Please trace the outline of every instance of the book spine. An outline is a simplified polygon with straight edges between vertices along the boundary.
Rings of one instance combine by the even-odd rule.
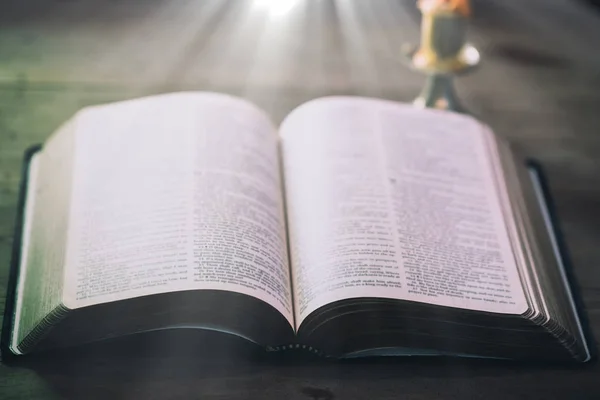
[[[323,357],[329,357],[325,353],[318,349],[314,347],[308,345],[295,343],[290,343],[292,344],[288,344],[276,346],[267,346],[266,348],[267,352],[272,352],[295,351],[306,352],[317,355]]]

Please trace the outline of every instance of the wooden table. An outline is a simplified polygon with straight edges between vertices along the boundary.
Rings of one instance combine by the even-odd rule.
[[[266,109],[278,123],[292,108],[309,99],[330,94],[356,94],[406,101],[418,94],[423,78],[402,67],[400,45],[418,40],[418,14],[411,0],[368,1],[323,0],[298,3],[285,15],[276,15],[249,1],[152,0],[96,1],[13,0],[0,5],[0,291],[6,287],[22,153],[26,147],[43,140],[74,112],[85,105],[174,90],[213,90],[244,96]],[[500,134],[510,138],[528,154],[540,160],[546,168],[596,340],[600,332],[600,42],[600,14],[574,0],[475,0],[472,39],[482,52],[484,64],[478,72],[459,81],[458,89],[466,105]],[[0,365],[0,399],[98,398],[311,399],[471,399],[543,398],[600,399],[600,366],[581,369],[483,361],[457,363],[447,360],[391,360],[376,362],[342,363],[254,361],[208,360],[184,354],[146,354],[117,358],[99,352],[83,356],[47,360],[34,369]]]

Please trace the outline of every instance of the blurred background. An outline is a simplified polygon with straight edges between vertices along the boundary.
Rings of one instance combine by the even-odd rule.
[[[146,93],[179,90],[216,90],[244,96],[267,108],[279,119],[292,107],[309,98],[334,93],[356,94],[407,100],[418,94],[423,78],[402,65],[401,44],[418,42],[420,15],[414,0],[3,0],[0,7],[0,84],[2,106],[23,109],[22,101],[40,103],[25,111],[30,117],[33,109],[40,126],[50,131],[71,112],[85,104]],[[600,14],[592,5],[595,0],[472,0],[473,16],[470,38],[480,49],[485,63],[478,73],[460,81],[461,96],[477,114],[498,113],[495,107],[506,106],[512,111],[534,106],[541,110],[559,97],[591,96],[599,86],[600,57],[597,51],[600,38]],[[21,127],[3,119],[3,123],[22,131]],[[47,104],[39,92],[54,98]],[[27,99],[14,99],[16,92]]]

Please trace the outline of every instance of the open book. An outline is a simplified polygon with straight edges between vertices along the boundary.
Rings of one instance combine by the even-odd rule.
[[[490,357],[588,360],[590,355],[538,182],[520,159],[489,128],[471,117],[375,99],[336,97],[316,99],[295,109],[277,129],[260,109],[241,99],[214,93],[181,93],[162,95],[83,109],[54,133],[30,160],[17,255],[16,283],[11,298],[7,345],[15,355],[157,329],[184,328],[217,331],[247,339],[269,350],[303,348],[336,357],[406,354],[450,354]]]

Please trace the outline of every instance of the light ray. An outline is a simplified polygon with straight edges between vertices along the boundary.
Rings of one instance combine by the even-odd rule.
[[[298,4],[300,0],[254,0],[254,4],[257,9],[261,9],[267,11],[271,17],[281,17],[287,14]]]

